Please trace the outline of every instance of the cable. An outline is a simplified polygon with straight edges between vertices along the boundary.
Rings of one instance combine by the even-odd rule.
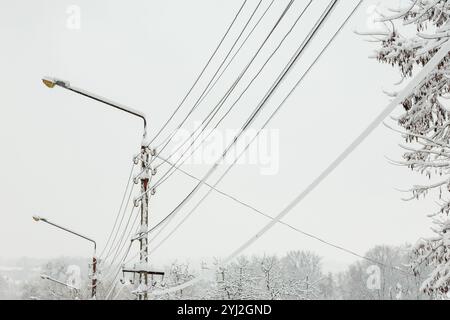
[[[226,263],[232,259],[255,241],[261,236],[261,232],[259,232],[256,236],[251,239],[228,257],[225,261],[225,263]],[[185,283],[185,284],[177,286],[168,290],[165,290],[161,292],[153,293],[156,294],[162,294],[170,292],[179,291],[177,290],[183,289],[192,285],[197,282],[202,278],[198,277],[194,279]],[[264,231],[262,233],[266,232],[272,226],[279,221],[284,217],[283,211],[280,215],[275,218],[276,220],[271,221],[268,226],[269,226],[269,228],[265,227],[262,231]],[[358,4],[354,11],[350,14],[350,16],[347,20],[351,17],[362,2],[362,0],[358,3]],[[332,5],[331,9],[336,3],[336,1],[333,2],[329,4]],[[435,57],[439,55],[437,53]],[[394,106],[392,109],[393,110]]]
[[[245,147],[235,159],[234,161],[221,176],[213,186],[215,188],[224,178],[234,166],[237,162],[245,153],[253,142],[258,138],[260,134],[267,126],[277,114],[305,78],[320,59],[325,51],[326,51],[348,21],[353,15],[360,5],[361,1],[353,10],[347,18],[341,25],[315,59],[287,95],[274,111],[272,113],[263,125],[256,134]],[[176,227],[170,234],[173,234],[201,204],[209,196],[211,189],[196,205]]]
[[[215,171],[219,165],[220,161],[225,158],[228,153],[235,144],[244,131],[251,125],[256,117],[270,99],[275,91],[285,78],[309,44],[311,40],[327,19],[339,0],[333,0],[327,7],[306,38],[299,47],[288,63],[281,72],[261,101],[249,117],[231,143],[225,150],[220,158],[207,173],[202,180],[177,206],[167,217],[163,219],[165,221],[179,212],[183,206],[187,203]]]
[[[262,0],[260,0],[255,10],[250,17],[244,27],[241,31],[239,35],[234,42],[232,46],[216,71],[213,76],[210,80],[200,96],[180,124],[172,132],[164,141],[164,142],[157,146],[158,152],[162,152],[167,146],[173,138],[175,134],[184,124],[192,114],[196,110],[199,105],[199,101],[208,89],[211,84],[223,66],[242,36],[253,17],[256,11],[260,5]],[[165,145],[162,147],[161,149],[161,145]]]
[[[214,164],[214,165],[194,189],[182,200],[175,209],[159,222],[159,223],[149,230],[149,232],[153,232],[176,214],[184,204],[186,204],[216,169],[220,160],[224,158],[228,152],[239,138],[242,133],[253,121],[253,120],[275,91],[295,63],[306,48],[309,43],[333,9],[337,5],[337,0],[330,2],[330,3],[325,11],[321,16],[305,40],[299,47],[288,63],[278,77],[257,107],[250,116],[239,132],[235,137],[233,141],[223,153],[221,159]]]
[[[198,104],[201,104],[208,95],[217,84],[241,50],[260,23],[267,13],[272,6],[275,0],[272,0],[271,2],[262,15],[253,27],[252,29],[241,44],[237,51],[234,54],[221,73],[217,78],[213,84],[204,95],[199,98]],[[224,103],[226,99],[237,84],[238,80],[244,75],[242,74],[227,91],[224,97],[223,96],[216,106],[205,119],[202,123],[194,132],[194,135],[197,130],[201,128],[204,123],[215,110],[214,117],[217,112],[216,109],[219,105]],[[186,141],[177,149],[178,151],[186,142]],[[163,150],[159,150],[158,155],[160,155]],[[172,154],[176,152],[175,150]],[[158,168],[158,166],[155,167]]]
[[[166,122],[160,129],[150,142],[151,145],[159,136],[162,132],[167,126],[185,102],[195,87],[202,77],[208,67],[212,61],[228,35],[242,11],[248,0],[245,0],[238,11],[233,20],[226,31],[218,45],[204,67],[199,75],[181,102]]]
[[[233,54],[233,56],[222,71],[221,73],[214,82],[212,86],[210,87],[206,93],[201,99],[199,103],[202,103],[212,90],[217,84],[234,60],[243,47],[259,25],[260,23],[266,15],[276,0],[272,0],[261,16],[253,27],[252,29],[241,44],[237,51]]]
[[[139,216],[139,215],[136,214],[132,224],[130,230],[128,230],[129,225],[135,209],[135,207],[133,207],[133,208],[130,215],[128,220],[121,238],[119,242],[118,242],[116,246],[114,255],[110,263],[111,267],[114,264],[117,258],[120,254],[126,242],[125,239],[131,238],[131,235],[138,220]],[[127,236],[124,235],[128,234],[127,235]]]
[[[216,124],[214,127],[207,135],[198,146],[193,149],[188,157],[183,160],[182,159],[188,151],[194,144],[204,130],[192,141],[189,147],[185,151],[178,159],[178,160],[174,163],[178,165],[179,161],[182,160],[181,165],[191,157],[200,146],[207,140],[210,135],[220,124],[229,114],[248,90],[253,83],[259,76],[274,56],[279,50],[286,39],[291,33],[297,24],[313,1],[309,1],[309,3],[305,6],[300,14],[294,23],[289,30],[284,36],[277,46],[262,66],[257,73],[252,79],[244,90],[227,111]],[[257,55],[261,51],[262,47],[267,41],[286,13],[289,8],[289,5],[285,10],[275,26],[274,27],[256,54],[253,58],[251,62],[253,62]],[[156,188],[170,178],[174,171],[168,170],[155,184],[155,188]],[[175,150],[175,154],[178,151],[179,150]],[[173,152],[172,154],[168,159],[174,154]],[[190,139],[188,139],[184,142],[186,142]]]
[[[288,37],[313,1],[309,1],[309,2],[303,9],[300,15],[299,15],[294,23],[268,58],[240,95],[228,110],[221,118],[214,127],[198,146],[191,153],[189,157],[197,150],[199,146],[203,144],[205,140],[207,140],[210,135],[230,113],[248,90],[254,82],[259,76],[273,57],[278,51],[286,39]],[[292,4],[292,1],[286,8],[285,10],[259,49],[245,69],[243,73],[245,73],[256,58],[259,53],[283,18]],[[207,125],[211,122],[212,118],[211,118],[206,125],[202,130],[198,136],[192,141],[190,145],[185,151],[179,158],[176,163],[183,158],[183,157],[205,130]],[[182,145],[169,155],[168,159],[170,159],[185,143],[189,141],[192,136],[192,134]],[[236,80],[237,82],[242,78],[243,74]],[[157,182],[158,185],[167,180],[167,178],[161,182]],[[165,177],[163,177],[158,180],[161,180]],[[182,162],[184,163],[187,159]],[[217,110],[215,113],[219,112]],[[156,168],[160,167],[158,165]]]
[[[112,248],[117,248],[113,246],[116,243],[117,237],[120,231],[123,221],[125,217],[125,213],[129,205],[135,184],[133,183],[128,196],[120,222],[118,227],[117,228],[115,235],[112,242],[111,241],[111,246],[107,253],[105,257],[103,257],[103,261],[106,261],[111,255],[114,249]]]
[[[121,267],[122,267],[120,264],[115,275],[112,281],[112,284],[109,290],[107,290],[107,294],[105,298],[107,300],[112,293],[117,283],[116,284],[117,277],[120,273]],[[123,257],[122,262],[125,261],[125,260],[128,255],[130,251],[132,246],[132,242],[131,241]]]
[[[213,186],[204,183],[211,188],[178,224],[159,244],[152,248],[152,252],[158,248],[174,234],[179,228],[196,210],[206,199],[210,194],[214,190],[226,196],[230,197],[215,188],[224,178],[239,160],[243,156],[250,146],[278,113],[301,83],[320,59],[343,28],[361,4],[361,1],[353,10],[347,18],[341,25],[318,55],[287,95],[272,113],[255,135],[235,159],[234,161],[220,177]],[[270,217],[250,206],[232,197],[231,198],[235,201],[265,216]],[[199,181],[199,179],[191,175],[188,175],[195,179]],[[164,161],[172,165],[169,161]]]
[[[188,142],[191,137],[203,126],[201,131],[191,144],[188,149],[190,148],[206,129],[209,124],[217,114],[224,104],[232,92],[236,87],[240,81],[254,61],[257,56],[264,46],[279,24],[293,3],[293,0],[291,0],[274,26],[269,34],[261,45],[256,53],[246,67],[232,85],[216,106],[208,115],[203,121],[201,125],[191,134],[189,138],[184,141],[172,154],[171,156],[179,150],[182,146]],[[261,71],[261,69],[255,78],[253,78],[251,82],[240,96],[235,102],[231,108],[232,109],[242,97],[247,90]],[[170,173],[170,169],[158,180],[157,185],[162,180]],[[165,145],[163,149],[159,150],[160,151],[156,155],[160,155],[164,149],[170,141],[170,139]],[[178,160],[180,160],[188,150],[185,151]],[[305,9],[310,5],[312,1],[311,0]],[[223,117],[217,125],[222,121],[224,117]],[[227,115],[231,110],[230,110],[225,114]],[[206,125],[203,124],[207,121]],[[184,121],[179,127],[180,128]],[[243,47],[241,46],[239,50]],[[153,190],[156,188],[154,186]],[[173,135],[170,137],[173,138]],[[159,166],[155,167],[158,168]]]
[[[225,264],[232,260],[269,230],[279,221],[283,218],[296,206],[343,162],[378,126],[385,118],[389,116],[398,105],[410,96],[412,91],[416,89],[428,76],[433,69],[437,67],[448,54],[450,50],[450,41],[447,41],[441,48],[430,60],[424,67],[410,82],[369,125],[324,171],[296,198],[277,216],[267,225],[231,254],[224,262]],[[152,293],[159,295],[180,290],[190,286],[199,281],[202,277],[198,277],[183,284],[167,290]]]
[[[293,226],[292,225],[280,220],[279,223],[303,235],[316,240],[326,245],[347,253],[370,262],[378,264],[382,264],[382,263],[357,253],[351,250],[333,243]],[[225,192],[221,190],[216,188],[217,182],[214,186],[206,183],[204,184],[219,194],[241,205],[266,218],[271,220],[275,219],[271,215],[267,214],[253,206]],[[179,171],[195,180],[200,181],[200,179],[179,167],[175,167],[176,170]],[[166,240],[165,238],[152,248],[152,251],[149,256],[157,250]],[[243,153],[242,153],[236,158],[238,159]],[[174,229],[175,231],[181,223]],[[162,160],[166,162],[168,160],[164,159]],[[172,166],[174,165],[168,162]],[[174,233],[172,231],[170,235]]]
[[[104,247],[99,256],[100,260],[107,248],[111,239],[117,224],[119,216],[122,211],[123,205],[125,201],[126,196],[130,183],[132,179],[133,171],[134,173],[135,164],[133,163],[131,167],[131,170],[129,175],[128,182],[127,182],[119,209],[117,213],[113,227],[110,233],[106,243]]]

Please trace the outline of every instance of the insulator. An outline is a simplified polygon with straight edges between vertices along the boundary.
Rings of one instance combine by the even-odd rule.
[[[151,191],[151,195],[155,195],[156,194],[156,190],[154,187]]]
[[[153,168],[155,169],[152,169],[152,174],[154,177],[157,173],[157,168]]]
[[[156,149],[152,149],[151,152],[151,156],[156,156],[157,152]]]

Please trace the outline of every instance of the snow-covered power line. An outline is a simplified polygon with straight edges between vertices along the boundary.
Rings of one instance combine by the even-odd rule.
[[[281,220],[280,219],[279,224],[283,225],[300,234],[318,241],[326,245],[347,253],[354,256],[368,261],[387,268],[391,268],[391,266],[386,265],[381,262],[368,257],[358,253],[352,250],[336,244],[313,234],[300,229]],[[217,193],[243,206],[264,217],[268,219],[273,220],[272,216],[253,206],[219,189],[214,185],[204,184]],[[180,222],[172,232],[162,240],[155,246],[152,246],[152,249],[149,255],[150,255],[160,247],[167,239],[170,236],[177,230],[181,224]],[[200,179],[179,167],[175,167],[176,170],[179,171],[195,180],[200,181]],[[392,268],[397,271],[404,272],[403,270],[393,267]],[[412,275],[411,273],[407,273],[408,277]],[[174,166],[171,162],[169,165]],[[163,161],[167,161],[165,158]]]
[[[198,127],[191,135],[191,137],[187,138],[170,156],[170,157],[178,151],[181,147],[185,145],[196,132],[201,128],[201,132],[198,136],[204,131],[211,121],[216,115],[236,88],[253,63],[260,52],[266,44],[269,39],[277,28],[291,7],[294,1],[290,0],[290,1],[285,8],[282,13],[280,17],[272,28],[268,35],[260,46],[256,53],[249,62],[229,88],[213,109],[209,113],[207,116]],[[194,110],[198,107],[200,101],[203,101],[201,96],[194,105],[191,110],[177,127],[169,136],[167,141],[163,142],[163,148],[157,147],[158,151],[157,155],[161,154],[169,144],[174,137],[176,133],[184,124],[190,116]],[[237,49],[241,51],[241,48]],[[211,81],[214,79],[215,75]],[[311,1],[308,5],[310,5]]]
[[[120,206],[116,216],[115,219],[113,226],[109,235],[107,239],[107,241],[104,247],[99,255],[100,260],[103,256],[109,245],[117,225],[117,223],[119,219],[120,213],[122,212],[123,206],[125,202],[126,197],[129,186],[132,179],[135,166],[134,162],[131,167],[131,168],[128,180],[125,188]]]
[[[253,142],[258,138],[260,134],[268,125],[278,113],[305,78],[323,55],[323,54],[329,47],[358,8],[362,2],[361,0],[358,4],[348,16],[337,30],[307,69],[279,105],[274,110],[255,135],[246,145],[236,157],[233,162],[212,186],[206,185],[211,188],[197,203],[177,225],[162,241],[152,248],[152,250],[156,250],[158,248],[174,234],[179,228],[197,209],[207,198],[213,190],[217,190],[216,188],[225,177],[239,160],[245,153]],[[250,208],[254,211],[267,217],[271,216],[266,215],[260,211],[236,199],[232,199]]]
[[[158,153],[162,152],[168,145],[174,137],[176,133],[184,124],[198,107],[200,102],[207,91],[222,68],[238,43],[248,26],[261,3],[260,0],[255,9],[247,21],[245,25],[241,30],[238,36],[224,58],[204,89],[201,94],[196,101],[189,111],[183,119],[178,125],[168,136],[162,143],[157,146]],[[233,20],[232,26],[236,20]],[[153,142],[151,141],[148,146]],[[241,13],[239,12],[237,16]]]
[[[207,69],[218,52],[220,48],[230,32],[235,23],[242,11],[248,0],[245,0],[236,14],[234,18],[223,36],[207,62],[198,76],[194,83],[188,91],[178,106],[169,118],[152,139],[151,138],[150,144],[152,144],[160,135],[183,105],[198,83]]]
[[[293,24],[263,64],[258,71],[238,97],[214,126],[212,130],[208,133],[198,145],[192,149],[188,157],[184,158],[189,149],[193,147],[199,137],[200,138],[213,118],[209,120],[199,134],[191,142],[189,146],[178,158],[175,163],[181,165],[191,157],[200,146],[207,140],[210,135],[222,122],[230,113],[258,78],[275,55],[301,19],[313,1],[310,1],[302,10]],[[256,53],[236,81],[239,81],[254,61],[277,27],[285,15],[289,7],[286,8]],[[167,180],[173,174],[173,170],[170,168],[155,184],[154,188],[156,188]],[[175,150],[168,156],[168,160],[179,151],[178,150],[187,142],[190,141],[195,131],[189,138],[188,138]],[[162,161],[156,168],[165,163]]]
[[[113,239],[110,244],[110,248],[108,249],[106,254],[102,258],[103,262],[107,262],[106,261],[111,255],[113,251],[117,248],[117,244],[116,242],[118,235],[119,237],[120,230],[124,221],[126,215],[127,209],[129,206],[133,192],[135,184],[134,185],[134,181],[129,191],[127,199],[124,207],[123,208],[123,212],[120,219],[117,229],[113,238]],[[122,232],[122,238],[126,231],[124,229]],[[132,214],[133,213],[130,213],[130,218]],[[130,219],[129,217],[128,220]]]
[[[271,86],[264,96],[253,111],[249,116],[244,124],[224,151],[219,159],[214,164],[201,180],[194,188],[176,207],[176,208],[163,219],[166,221],[178,213],[181,209],[196,193],[201,187],[217,169],[221,160],[224,159],[243,133],[253,122],[258,115],[266,105],[274,93],[296,63],[305,50],[309,45],[313,38],[320,29],[331,13],[336,6],[338,0],[332,0],[316,22],[314,26],[306,38],[301,44]]]
[[[410,82],[369,125],[329,166],[303,191],[290,203],[269,223],[247,241],[238,248],[223,261],[223,264],[226,264],[234,259],[269,230],[289,213],[304,199],[348,157],[394,110],[394,109],[410,96],[413,91],[418,88],[421,84],[428,76],[442,61],[446,57],[450,51],[450,41],[447,41],[414,78]],[[198,277],[181,285],[162,291],[152,292],[156,295],[177,291],[188,287],[194,284],[201,279]]]
[[[362,3],[362,0],[361,0],[341,25],[301,77],[283,100],[272,113],[263,125],[236,158],[234,161],[221,176],[214,185],[204,184],[211,189],[177,225],[168,235],[155,246],[152,247],[152,251],[151,253],[158,249],[163,243],[175,233],[178,229],[195,211],[200,205],[209,195],[213,190],[240,204],[269,219],[273,219],[271,215],[266,214],[252,206],[218,189],[217,186],[223,179],[246,151],[249,147],[257,138],[263,130],[277,114],[300,84],[319,60],[352,16]],[[358,254],[350,250],[328,242],[313,235],[309,234],[281,221],[280,223],[296,231],[333,247],[347,252],[353,255],[368,260],[363,256]],[[197,180],[201,180],[178,167],[174,168]],[[173,166],[166,158],[162,160]]]
[[[285,10],[283,14],[283,17],[287,11],[287,9],[289,9],[293,2],[294,1],[290,1],[288,6]],[[114,261],[117,256],[117,253],[121,251],[116,251],[116,253],[114,259]],[[275,26],[275,28],[277,27],[280,21],[279,20]],[[118,248],[120,248],[120,241],[117,247]],[[146,232],[147,234],[151,232],[152,230],[148,232]],[[274,33],[273,32],[272,30],[270,34]],[[121,241],[123,240],[122,238]],[[267,13],[267,10],[266,11]],[[128,222],[127,223],[128,225]]]
[[[315,24],[305,39],[301,44],[277,78],[269,90],[247,120],[239,132],[235,137],[230,145],[226,148],[221,157],[208,172],[203,179],[201,179],[197,185],[179,205],[156,225],[148,231],[153,232],[158,228],[166,224],[198,190],[208,179],[217,167],[220,160],[224,158],[239,138],[243,131],[244,132],[267,102],[288,73],[292,67],[307,47],[310,42],[334,9],[338,1],[331,1],[325,10]],[[200,201],[189,214],[190,215],[199,205],[204,199],[203,197]],[[186,220],[184,219],[182,223]],[[207,195],[209,195],[209,191]]]

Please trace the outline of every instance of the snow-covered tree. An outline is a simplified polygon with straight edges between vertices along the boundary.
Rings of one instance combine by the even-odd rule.
[[[286,292],[285,283],[283,279],[282,267],[279,259],[275,256],[264,256],[260,259],[257,259],[260,265],[261,270],[263,278],[261,283],[262,287],[261,293],[263,299],[273,300],[277,300],[281,298],[284,292]]]
[[[395,118],[400,128],[392,128],[404,137],[405,144],[400,146],[404,150],[403,159],[396,163],[406,167],[430,180],[414,186],[410,191],[411,196],[408,200],[418,199],[431,193],[439,202],[439,209],[429,215],[434,224],[434,237],[420,240],[414,250],[416,259],[412,266],[416,273],[423,264],[434,267],[432,272],[422,286],[422,290],[430,294],[448,294],[450,284],[450,221],[448,216],[450,209],[450,106],[446,100],[450,98],[450,72],[449,55],[429,75],[423,83],[402,103],[403,113]],[[379,44],[374,56],[378,61],[397,68],[403,80],[412,77],[415,71],[426,64],[450,37],[450,0],[410,0],[401,8],[379,13],[383,27],[379,30],[363,33]],[[396,96],[395,92],[388,95]]]
[[[233,300],[251,300],[260,298],[259,283],[262,278],[252,261],[246,257],[242,256],[235,261],[226,266],[219,266],[216,277],[216,289],[214,295],[216,299]]]
[[[309,251],[292,251],[287,253],[287,255],[281,259],[283,276],[284,278],[284,288],[283,299],[298,299],[302,300],[317,299],[319,298],[319,285],[323,277],[321,261],[321,257]]]
[[[160,289],[166,289],[171,287],[175,287],[191,280],[195,277],[194,273],[191,270],[189,263],[181,263],[174,261],[165,273],[164,279],[159,285],[157,282],[156,286]],[[183,289],[176,292],[165,295],[163,298],[173,300],[192,299],[196,299],[194,292],[196,287],[188,287],[190,288]]]
[[[406,245],[401,247],[385,246],[377,246],[368,251],[366,255],[368,260],[359,261],[353,264],[344,272],[338,275],[338,289],[340,292],[340,298],[348,300],[413,300],[424,299],[426,296],[420,292],[420,279],[414,276],[406,266],[410,263],[410,257],[411,247]],[[376,265],[375,261],[381,263]]]

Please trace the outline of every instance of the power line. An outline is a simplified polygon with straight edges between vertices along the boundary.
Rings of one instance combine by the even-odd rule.
[[[133,163],[131,167],[131,168],[127,184],[123,194],[122,200],[118,211],[115,220],[113,227],[109,235],[106,243],[104,247],[99,256],[99,258],[101,258],[105,252],[109,244],[117,224],[119,216],[122,211],[123,206],[130,183],[132,179],[133,171],[134,173],[135,164]]]
[[[292,225],[280,220],[279,223],[291,229],[296,232],[308,237],[316,240],[326,245],[373,263],[388,267],[388,266],[380,262],[366,256],[359,254],[354,251],[333,243],[329,241],[323,239],[317,236],[302,230]],[[243,201],[219,189],[215,185],[211,185],[206,183],[204,184],[212,190],[233,201],[268,219],[273,220],[274,218],[270,215]],[[161,159],[175,168],[178,171],[195,180],[200,181],[200,179],[179,167],[176,167],[166,159]],[[152,248],[150,255],[160,247],[167,239],[165,238]],[[169,236],[173,234],[174,233],[170,233]]]
[[[282,82],[293,66],[304,51],[314,36],[328,17],[337,4],[337,0],[333,0],[329,4],[308,35],[296,51],[270,88],[263,98],[252,113],[248,118],[231,143],[225,150],[220,158],[206,174],[202,180],[197,185],[177,206],[164,220],[166,221],[179,212],[184,205],[185,205],[216,170],[221,160],[225,158],[225,157],[237,141],[242,134],[252,123],[256,117],[269,100],[278,87]]]
[[[131,233],[133,232],[134,228],[135,227],[139,217],[140,216],[136,214],[129,231],[128,228],[130,225],[131,219],[135,210],[134,206],[131,212],[127,221],[127,223],[120,239],[117,243],[116,247],[115,248],[115,252],[112,259],[109,265],[113,265],[120,253],[123,249],[124,244],[126,243],[125,239],[131,238]],[[128,236],[127,234],[128,231]]]
[[[194,144],[201,134],[206,128],[204,128],[194,141],[192,141],[190,145],[184,153],[180,156],[176,162],[177,166],[180,160],[182,160],[180,165],[187,161],[203,143],[207,140],[210,135],[220,124],[229,114],[248,90],[254,82],[260,75],[267,65],[278,51],[281,47],[284,42],[291,33],[313,1],[308,1],[310,2],[306,5],[289,30],[284,36],[277,46],[266,60],[262,66],[251,80],[244,90],[227,111],[215,125],[212,131],[210,131],[197,147],[195,147],[187,158],[183,159],[184,156],[188,151]],[[289,7],[287,7],[266,39],[258,51],[254,56],[251,62],[253,62],[257,55],[261,51],[262,47],[267,41],[286,13]],[[155,184],[155,188],[165,182],[173,174],[173,170],[169,169]],[[172,156],[178,151],[176,149],[175,152],[170,155],[168,159]],[[186,142],[190,139],[188,139],[184,142]],[[159,164],[162,165],[163,163]]]
[[[149,230],[149,231],[145,233],[147,234],[153,231],[154,230]],[[293,1],[291,0],[289,6],[289,8],[291,4],[292,6]],[[115,256],[116,258],[117,255],[117,251]],[[119,243],[121,243],[120,241]],[[115,258],[114,259],[115,261]]]
[[[303,192],[276,217],[258,233],[248,241],[246,242],[236,250],[226,259],[224,263],[232,260],[250,245],[258,239],[285,216],[318,185],[352,152],[362,143],[365,139],[395,108],[403,100],[410,94],[410,92],[422,82],[433,68],[440,63],[443,58],[447,55],[450,48],[450,42],[447,42],[445,46],[439,50],[424,68],[411,82],[380,114],[361,134],[321,175]],[[199,281],[200,277],[198,277],[183,284],[157,294],[172,292],[188,287]],[[361,0],[357,7],[361,4]]]
[[[164,142],[157,147],[159,153],[163,151],[167,146],[173,138],[175,134],[184,124],[192,114],[196,110],[199,105],[199,102],[221,69],[230,55],[242,36],[260,5],[262,0],[260,0],[256,8],[250,17],[238,36],[234,42],[232,46],[211,79],[210,80],[200,96],[197,100],[193,106],[181,122],[172,132]],[[162,147],[161,149],[161,145],[165,145]]]
[[[202,77],[208,67],[216,55],[221,46],[231,30],[242,11],[248,0],[245,0],[238,11],[222,38],[207,62],[203,68],[199,75],[178,106],[169,118],[152,139],[149,144],[151,144],[157,139],[162,132],[167,126],[185,102],[195,87]]]
[[[304,199],[348,157],[379,125],[387,117],[392,113],[395,108],[411,94],[439,63],[447,56],[450,49],[450,41],[448,41],[433,57],[424,67],[419,73],[393,100],[346,149],[316,178],[313,182],[290,203],[269,223],[230,255],[225,261],[230,261],[240,254],[244,250],[258,239],[275,225],[279,221],[283,218],[299,204]]]
[[[110,247],[106,254],[103,258],[103,261],[106,261],[111,255],[114,249],[112,248],[117,248],[117,245],[116,247],[114,246],[115,244],[124,220],[126,211],[129,206],[130,201],[132,196],[135,185],[133,181],[132,187],[130,189],[126,203],[125,207],[124,208],[123,213],[118,226],[114,237],[110,245]]]
[[[270,90],[266,94],[258,106],[250,116],[240,131],[235,137],[233,141],[223,153],[221,159],[223,159],[242,133],[251,123],[254,118],[271,96],[301,54],[307,47],[308,44],[331,12],[337,3],[337,0],[331,1],[325,10],[308,35],[299,47],[289,62],[277,78]],[[152,232],[169,221],[205,182],[218,166],[218,161],[214,165],[199,183],[177,207],[148,232]],[[193,213],[196,209],[211,191],[211,189],[206,196],[202,198],[190,212],[188,216]],[[182,224],[187,218],[185,217],[180,224]],[[226,173],[232,168],[230,167]],[[223,179],[224,175],[220,178]]]
[[[267,14],[270,9],[273,5],[275,1],[276,0],[272,0],[267,7],[252,29],[241,44],[238,50],[235,52],[230,60],[220,74],[206,93],[201,99],[199,103],[202,103],[203,101],[217,84],[228,69],[237,56],[240,52],[245,44],[246,44],[248,40],[252,35],[257,27],[259,26],[261,22]]]
[[[272,217],[234,197],[231,196],[216,188],[217,186],[229,172],[241,157],[247,151],[250,146],[278,113],[285,104],[292,94],[317,63],[343,28],[363,1],[360,1],[334,34],[301,77],[283,100],[272,113],[255,135],[235,159],[234,161],[221,176],[214,185],[204,184],[212,189],[207,193],[175,228],[157,245],[153,247],[153,251],[162,245],[169,237],[175,233],[177,229],[181,226],[209,195],[212,190],[213,190],[219,193],[265,217],[272,219]],[[196,180],[200,180],[200,179],[188,173],[177,166],[172,164],[166,159],[162,159],[162,160],[181,172],[182,172]],[[281,220],[280,223],[284,224],[291,228],[293,227],[284,223]],[[354,256],[359,254],[351,252]],[[325,242],[324,240],[318,238],[320,241]],[[298,231],[302,233],[304,231],[298,230]]]
[[[287,5],[271,30],[250,61],[221,99],[217,105],[212,109],[208,115],[203,121],[201,125],[173,152],[170,157],[174,155],[181,147],[189,141],[192,136],[196,133],[198,129],[202,128],[202,129],[198,136],[194,140],[192,144],[188,148],[179,159],[180,160],[189,149],[192,145],[197,140],[217,114],[241,80],[246,73],[270,38],[285,16],[295,0],[291,0]],[[261,71],[261,69],[255,78],[254,78],[235,102],[231,108],[233,108],[250,86]],[[161,180],[169,174],[171,170],[170,169],[156,182],[157,186]],[[158,150],[157,155],[160,155],[164,149]],[[310,1],[306,8],[308,8],[312,1]],[[164,147],[167,147],[169,140]],[[230,112],[228,110],[227,114]],[[180,125],[178,129],[182,126]],[[173,138],[173,135],[170,137]],[[206,120],[207,122],[205,126]],[[159,166],[155,167],[158,168]]]

